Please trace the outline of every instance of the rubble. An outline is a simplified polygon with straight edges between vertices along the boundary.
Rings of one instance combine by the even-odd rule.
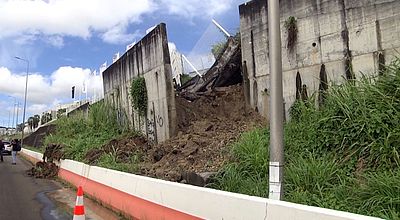
[[[216,61],[210,69],[201,77],[197,76],[193,78],[180,87],[178,90],[182,96],[192,101],[196,98],[196,93],[200,93],[204,92],[211,91],[218,87],[225,87],[238,84],[242,82],[241,65],[241,49],[240,42],[233,37],[229,37],[226,46],[223,53],[218,57]]]
[[[36,178],[41,178],[52,179],[56,177],[57,177],[59,168],[58,167],[58,166],[53,163],[47,162],[37,162],[36,165],[29,170],[27,171],[27,175],[32,176]]]
[[[37,162],[34,167],[27,171],[27,175],[32,176],[36,178],[42,178],[51,179],[57,177],[59,168],[54,162],[55,161],[60,161],[64,156],[63,149],[62,145],[56,144],[49,144],[46,148],[44,153],[43,154],[43,161]]]

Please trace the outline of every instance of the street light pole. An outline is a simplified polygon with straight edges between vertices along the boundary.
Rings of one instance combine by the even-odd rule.
[[[283,101],[282,78],[282,68],[281,45],[280,16],[279,0],[268,0],[269,47],[270,61],[270,95],[271,93],[270,105],[271,109],[270,114],[270,151],[269,174],[269,198],[272,199],[279,200],[283,199],[283,172],[284,160],[283,127]]]
[[[13,127],[14,126],[15,114],[16,108],[16,104],[17,100],[16,102],[16,97],[10,96],[7,97],[14,98],[13,107],[13,111],[12,109],[13,112],[12,117],[13,115],[12,122],[11,126]]]
[[[7,126],[9,130],[10,126],[10,121],[11,115],[11,111],[7,112],[9,113],[8,122],[8,126]]]
[[[12,127],[14,127],[15,118],[16,106],[16,102],[14,102],[13,105],[13,116],[12,123]]]
[[[28,78],[29,72],[29,61],[26,59],[21,58],[16,56],[15,58],[19,60],[21,60],[27,63],[26,76],[25,90],[24,99],[24,104],[23,115],[22,128],[21,145],[21,149],[23,145],[24,132],[25,124],[26,107],[27,97]]]
[[[18,123],[19,111],[19,107],[20,103],[18,101],[16,105],[17,106],[16,111],[16,122],[15,120],[16,130],[18,127]]]

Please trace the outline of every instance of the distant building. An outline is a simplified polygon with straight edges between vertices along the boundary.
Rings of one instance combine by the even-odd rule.
[[[183,68],[182,57],[181,53],[180,53],[175,49],[170,50],[170,55],[171,63],[172,75],[173,79],[177,85],[181,86],[180,76],[183,72]]]
[[[7,128],[5,127],[0,127],[0,135],[5,135],[7,132]]]

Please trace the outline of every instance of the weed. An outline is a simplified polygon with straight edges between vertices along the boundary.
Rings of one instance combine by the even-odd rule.
[[[290,109],[291,120],[285,124],[284,138],[285,146],[284,199],[293,202],[381,217],[391,219],[400,219],[400,115],[400,59],[396,59],[392,64],[386,67],[382,75],[368,78],[364,77],[357,81],[349,81],[341,85],[331,86],[324,95],[324,102],[317,109],[314,95],[306,101],[297,101]],[[232,145],[232,159],[219,174],[212,187],[224,190],[266,197],[268,188],[267,176],[268,152],[268,130],[258,129],[257,130],[243,134],[239,141]]]
[[[58,143],[63,145],[66,158],[80,161],[84,161],[86,153],[93,148],[99,148],[110,141],[110,140],[130,134],[126,127],[119,125],[116,111],[106,103],[100,102],[92,106],[89,111],[88,118],[82,112],[69,117],[63,117],[56,121],[56,133],[51,135],[47,136],[44,142],[45,146],[51,143]],[[109,158],[103,158],[101,165],[106,165],[105,161],[112,162]]]

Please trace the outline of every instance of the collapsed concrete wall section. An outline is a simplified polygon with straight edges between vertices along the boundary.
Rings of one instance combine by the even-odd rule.
[[[140,131],[147,136],[150,141],[159,142],[163,141],[176,134],[176,120],[175,99],[173,86],[170,60],[166,30],[166,25],[161,23],[130,49],[118,60],[106,69],[103,73],[103,81],[105,100],[113,105],[117,109],[120,120],[126,120],[130,128]],[[133,108],[130,95],[130,91],[132,80],[139,77],[145,78],[148,97],[147,110],[147,116],[142,116]]]
[[[283,80],[285,111],[288,115],[288,110],[297,98],[305,97],[321,89],[321,82],[326,79],[329,84],[342,82],[347,78],[358,78],[363,74],[373,74],[381,70],[383,64],[388,64],[400,49],[400,1],[395,0],[280,0],[283,71]],[[254,0],[239,6],[242,53],[242,64],[248,74],[250,98],[249,103],[253,108],[257,108],[262,115],[269,117],[269,72],[268,27],[267,0]],[[291,17],[294,18],[297,31],[295,41],[288,45],[288,36],[290,32],[285,25],[291,22]]]

